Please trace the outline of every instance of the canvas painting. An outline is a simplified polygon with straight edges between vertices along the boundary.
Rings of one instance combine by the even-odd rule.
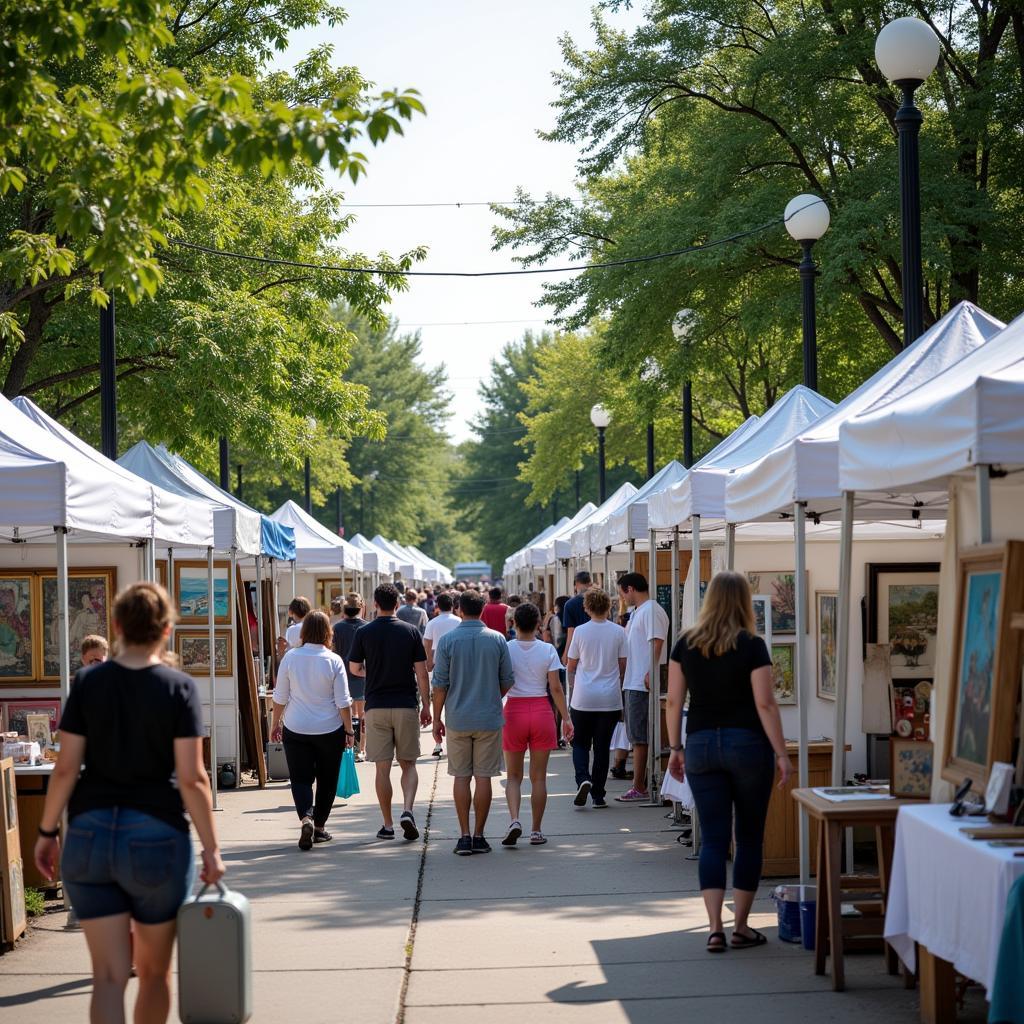
[[[206,622],[208,617],[208,575],[206,564],[175,562],[175,594],[181,622],[189,623]],[[225,625],[230,619],[229,569],[219,564],[214,567],[214,621]]]
[[[786,634],[795,634],[797,630],[796,611],[796,576],[794,572],[754,571],[747,574],[753,593],[770,595],[772,613],[771,620],[773,635]]]
[[[933,746],[931,742],[900,739],[894,736],[891,740],[891,792],[894,797],[906,799],[930,799],[931,795],[933,768]]]
[[[0,679],[13,681],[33,679],[34,674],[34,628],[32,602],[32,576],[5,575],[0,578]]]
[[[818,663],[817,692],[819,697],[829,700],[836,700],[838,599],[838,594],[831,592],[820,592],[816,595],[817,615],[817,659]]]
[[[53,700],[19,701],[6,701],[4,709],[5,713],[4,717],[6,730],[16,732],[20,735],[28,735],[28,719],[29,715],[46,714],[49,718],[51,732],[57,731],[60,713],[60,700]]]
[[[906,679],[934,679],[937,648],[939,585],[939,567],[933,563],[868,563],[868,608],[867,643],[890,644],[893,677]]]
[[[175,634],[175,650],[179,657],[182,670],[194,675],[209,676],[209,639],[207,634],[196,630],[185,631],[178,629]],[[224,631],[219,631],[215,634],[214,645],[216,660],[215,671],[217,675],[232,675],[232,667],[230,634]]]
[[[115,573],[111,570],[92,570],[86,573],[69,575],[68,624],[70,667],[72,677],[82,667],[80,651],[82,640],[89,635],[96,634],[109,639],[111,635],[110,623],[111,607],[115,586]],[[57,678],[60,672],[58,624],[58,592],[56,575],[42,577],[43,678]]]
[[[771,653],[774,691],[777,703],[781,705],[794,705],[798,703],[795,672],[795,645],[788,643],[773,643],[770,649]]]
[[[986,768],[988,755],[993,673],[995,668],[1000,593],[1003,581],[1001,571],[986,571],[968,572],[961,621],[961,649],[958,670],[952,757]]]
[[[755,620],[755,634],[767,639],[770,635],[767,631],[769,622],[770,596],[766,595],[753,595],[753,605]]]

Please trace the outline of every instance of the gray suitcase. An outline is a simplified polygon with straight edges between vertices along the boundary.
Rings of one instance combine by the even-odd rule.
[[[267,746],[267,775],[270,780],[288,780],[290,776],[283,743],[269,742]]]
[[[248,898],[218,882],[212,892],[209,884],[180,908],[177,916],[179,1017],[183,1024],[243,1024],[252,1016],[251,913]]]

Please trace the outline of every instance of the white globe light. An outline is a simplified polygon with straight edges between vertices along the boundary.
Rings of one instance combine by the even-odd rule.
[[[830,222],[830,214],[824,199],[810,194],[802,194],[791,200],[785,208],[784,219],[787,230],[795,241],[817,241],[826,231]]]
[[[672,327],[673,334],[677,342],[685,342],[692,329],[694,319],[696,315],[693,309],[683,309],[673,318]]]
[[[593,406],[590,412],[590,418],[593,426],[599,429],[607,428],[611,421],[611,416],[608,410],[602,404],[598,403]]]
[[[889,81],[898,82],[905,81],[922,82],[934,71],[940,56],[940,43],[936,34],[928,24],[916,18],[904,17],[890,21],[880,32],[875,43],[875,58],[879,68]]]

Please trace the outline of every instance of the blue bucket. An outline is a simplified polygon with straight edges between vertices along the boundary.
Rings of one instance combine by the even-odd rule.
[[[801,942],[800,886],[790,885],[779,885],[772,891],[772,898],[776,904],[778,920],[778,936],[781,941],[792,943]]]
[[[799,913],[801,925],[801,933],[804,950],[813,951],[815,947],[816,931],[816,887],[808,886],[799,902]]]

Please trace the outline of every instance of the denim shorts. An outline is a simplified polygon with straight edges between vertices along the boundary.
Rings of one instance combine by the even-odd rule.
[[[195,863],[190,835],[161,820],[136,810],[115,807],[83,812],[74,817],[68,826],[62,859],[62,882],[77,916],[85,920],[127,913],[140,924],[159,924],[174,920],[179,908],[192,891],[195,874]]]

